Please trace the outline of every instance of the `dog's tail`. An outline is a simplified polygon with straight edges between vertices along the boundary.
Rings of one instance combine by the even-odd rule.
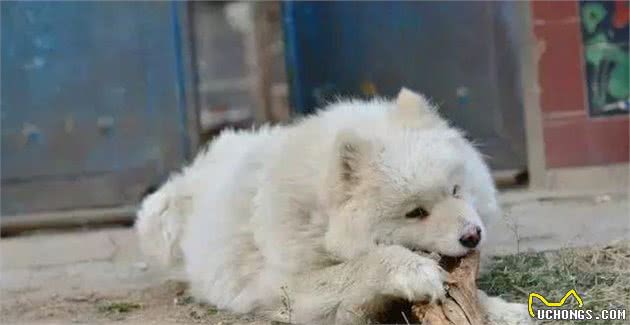
[[[183,175],[178,175],[170,180],[157,191],[151,194],[144,199],[138,212],[135,226],[139,239],[141,247],[145,255],[155,258],[166,266],[174,265],[182,258],[182,252],[180,246],[180,237],[186,222],[187,217],[191,210],[192,199],[185,187],[183,183]]]

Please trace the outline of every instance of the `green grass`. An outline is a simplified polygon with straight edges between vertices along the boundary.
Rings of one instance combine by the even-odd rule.
[[[497,295],[514,302],[527,303],[529,292],[538,292],[549,300],[558,301],[571,289],[576,289],[584,301],[584,308],[598,311],[602,309],[628,309],[630,305],[630,242],[623,242],[605,247],[599,247],[576,249],[565,249],[553,252],[533,253],[526,253],[495,258],[492,265],[482,276],[479,280],[479,287],[491,295]],[[628,321],[615,323],[608,321],[599,324],[624,324]],[[536,298],[534,306],[540,306]],[[626,316],[630,317],[630,309]]]

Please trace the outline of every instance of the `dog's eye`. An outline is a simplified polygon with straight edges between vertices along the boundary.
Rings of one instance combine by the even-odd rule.
[[[460,189],[459,185],[455,185],[452,190],[452,196],[457,197],[459,196]]]
[[[418,207],[413,210],[409,212],[404,216],[407,218],[417,218],[421,219],[426,218],[429,214],[425,209],[421,207]]]

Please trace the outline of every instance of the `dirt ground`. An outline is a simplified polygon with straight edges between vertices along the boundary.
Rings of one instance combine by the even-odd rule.
[[[251,316],[236,316],[193,301],[187,294],[186,285],[181,279],[181,270],[165,270],[158,266],[145,263],[138,247],[133,229],[121,227],[117,228],[91,229],[56,232],[46,231],[1,239],[0,308],[0,324],[190,324],[194,323],[215,324],[270,324],[255,319]]]
[[[194,301],[187,295],[186,286],[181,280],[181,271],[167,272],[146,262],[140,252],[132,228],[108,228],[66,231],[58,233],[36,233],[0,239],[0,323],[5,324],[220,324],[273,324],[250,316],[237,316]],[[493,230],[499,236],[485,246],[486,251],[501,255],[484,273],[478,285],[493,295],[501,295],[510,300],[526,303],[528,290],[542,290],[554,296],[569,288],[575,287],[585,294],[585,305],[592,302],[596,308],[611,306],[611,302],[622,302],[626,310],[630,304],[630,244],[630,226],[627,193],[606,195],[554,196],[511,193],[502,197],[507,223],[503,229]],[[605,246],[616,239],[619,244]]]
[[[87,292],[77,295],[72,294],[30,295],[8,302],[1,303],[1,324],[155,324],[191,324],[195,323],[228,325],[245,324],[251,325],[272,323],[256,319],[252,316],[239,316],[218,310],[214,307],[194,302],[185,292],[185,283],[177,281],[167,280],[159,285],[150,287],[140,290],[130,290],[106,293],[98,292]]]
[[[106,293],[88,292],[73,294],[30,295],[26,291],[23,297],[1,303],[2,324],[32,324],[36,323],[55,324],[108,324],[190,324],[194,323],[213,324],[274,324],[251,316],[238,316],[195,301],[187,293],[187,287],[183,281],[166,280],[158,285],[139,290],[130,290]],[[553,296],[561,296],[569,288],[575,288],[582,293],[586,307],[598,310],[605,308],[622,308],[627,310],[630,305],[630,271],[627,267],[630,263],[630,242],[619,242],[612,245],[569,249],[540,253],[526,253],[498,257],[479,281],[479,286],[492,295],[500,295],[511,301],[526,302],[527,292],[534,291],[546,292]],[[625,322],[602,322],[602,324],[625,324]]]

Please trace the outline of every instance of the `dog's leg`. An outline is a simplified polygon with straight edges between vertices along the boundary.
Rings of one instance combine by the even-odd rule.
[[[478,289],[478,296],[486,314],[488,325],[528,325],[534,323],[528,313],[527,307],[525,304],[511,303],[507,302],[500,298],[496,297],[490,297],[484,292]]]
[[[357,324],[366,322],[372,313],[389,300],[401,298],[411,301],[434,301],[442,298],[445,293],[443,285],[446,275],[436,262],[428,258],[420,256],[400,246],[379,247],[366,254],[349,261],[331,267],[297,276],[286,288],[285,306],[289,300],[289,315],[285,315],[284,320],[298,323]]]

